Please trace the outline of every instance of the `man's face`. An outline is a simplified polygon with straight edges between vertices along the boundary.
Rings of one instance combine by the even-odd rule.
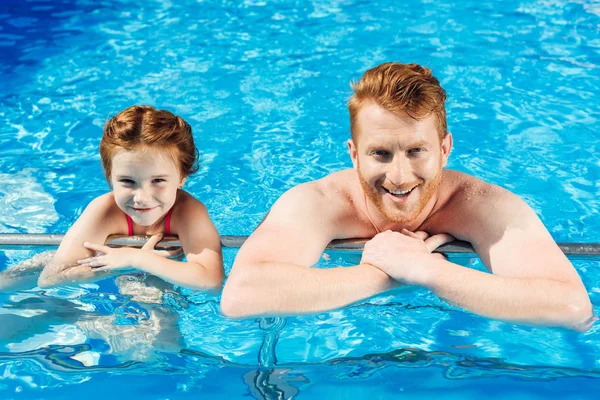
[[[359,179],[366,196],[385,218],[392,222],[403,224],[408,224],[417,219],[428,204],[435,203],[437,191],[441,181],[442,169],[446,164],[452,145],[452,139],[449,132],[441,142],[433,114],[419,121],[406,116],[398,116],[373,103],[364,104],[357,116],[355,141],[349,140],[349,148],[353,163],[358,172]]]

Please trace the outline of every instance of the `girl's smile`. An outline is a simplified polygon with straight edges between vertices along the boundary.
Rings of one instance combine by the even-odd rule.
[[[131,217],[134,223],[140,226],[147,227],[162,223],[163,218],[174,205],[178,189],[184,184],[178,167],[165,149],[145,147],[133,151],[121,150],[114,155],[112,162],[112,174],[111,179],[115,200],[120,209]]]

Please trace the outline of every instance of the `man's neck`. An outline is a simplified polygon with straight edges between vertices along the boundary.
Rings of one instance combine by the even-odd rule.
[[[435,209],[439,196],[437,192],[428,202],[424,208],[417,217],[409,221],[403,222],[397,222],[391,221],[376,208],[369,200],[367,196],[364,196],[365,200],[364,204],[365,210],[365,214],[368,216],[376,231],[381,232],[388,230],[396,231],[398,232],[404,229],[411,231],[417,231],[432,214]],[[364,193],[361,187],[361,191]]]

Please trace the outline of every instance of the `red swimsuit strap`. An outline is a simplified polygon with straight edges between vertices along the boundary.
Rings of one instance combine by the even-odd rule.
[[[171,217],[173,209],[172,207],[168,212],[166,216],[165,225],[165,233],[167,236],[170,235],[171,231],[170,227]]]
[[[125,214],[127,222],[128,228],[128,234],[129,236],[133,236],[133,222],[130,216],[126,214]]]
[[[171,208],[168,212],[166,216],[165,225],[165,234],[169,236],[171,232],[170,225],[173,208]],[[133,236],[133,222],[130,216],[126,214],[125,214],[128,227],[128,234],[129,236]]]

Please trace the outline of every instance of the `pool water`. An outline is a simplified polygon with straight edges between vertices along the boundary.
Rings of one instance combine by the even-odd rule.
[[[185,188],[204,202],[221,235],[250,235],[276,199],[292,186],[351,166],[345,142],[350,137],[346,102],[351,93],[349,82],[383,61],[417,62],[432,69],[448,93],[448,124],[455,141],[448,168],[466,172],[507,188],[524,198],[536,211],[557,241],[600,242],[600,144],[598,131],[600,95],[600,3],[596,1],[403,1],[190,1],[11,1],[0,6],[0,233],[64,233],[91,199],[107,191],[98,152],[103,123],[111,116],[132,104],[148,104],[173,111],[191,123],[202,157],[201,171],[187,181]],[[479,317],[451,306],[422,288],[408,288],[369,299],[336,311],[298,317],[231,320],[219,315],[219,298],[158,284],[152,277],[128,276],[76,287],[0,294],[0,394],[5,399],[61,398],[80,395],[87,398],[141,396],[151,399],[202,398],[421,398],[596,398],[600,384],[600,332],[597,324],[584,334],[555,329],[520,326]],[[578,259],[572,261],[585,282],[597,314],[600,310],[600,259]],[[33,255],[30,251],[0,250],[0,270]],[[319,266],[354,265],[360,256],[331,253]],[[482,270],[479,259],[453,257],[454,262]],[[237,250],[225,249],[225,268],[229,272]]]

